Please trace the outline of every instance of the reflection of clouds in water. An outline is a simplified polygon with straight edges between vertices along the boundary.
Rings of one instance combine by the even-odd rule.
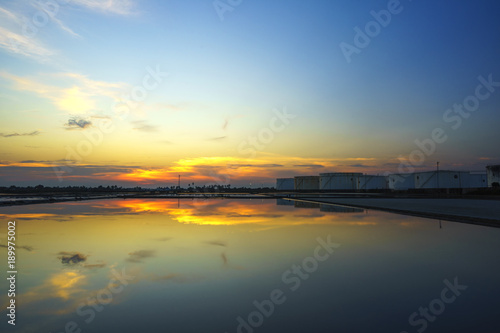
[[[168,241],[172,239],[172,237],[164,237],[162,238],[154,238],[151,240],[160,241],[158,242],[163,242]]]
[[[225,252],[222,252],[221,255],[221,257],[223,261],[224,266],[226,266],[228,264],[228,260],[226,255]]]
[[[221,255],[220,255],[223,262],[223,267],[226,268],[238,270],[242,270],[245,268],[243,267],[238,265],[234,265],[229,263],[229,260],[226,254],[226,252],[222,252]]]
[[[65,300],[67,300],[74,294],[80,291],[79,287],[86,284],[86,277],[78,272],[74,271],[69,271],[53,275],[49,280],[49,289],[55,290],[55,295]]]
[[[30,252],[34,250],[35,249],[31,246],[22,246],[16,245],[15,248],[18,249],[22,249],[26,250]],[[8,245],[0,244],[0,247],[7,248],[8,250]]]
[[[309,214],[294,214],[293,216],[297,218],[320,218],[325,216],[325,214],[317,213],[313,213]]]
[[[235,218],[279,218],[285,216],[281,214],[243,214],[234,212],[230,212],[224,215],[226,216],[224,217]]]
[[[69,265],[74,265],[86,261],[87,257],[87,256],[82,254],[78,252],[68,252],[62,251],[58,253],[59,257],[57,258],[61,260],[62,264]]]
[[[107,267],[105,266],[108,264],[104,263],[100,263],[98,264],[84,264],[83,267],[89,269],[95,269]]]
[[[220,254],[220,258],[221,258],[223,263],[223,267],[233,269],[242,270],[243,268],[244,267],[233,265],[231,265],[225,251]],[[203,243],[210,245],[227,248],[228,246],[226,242],[218,240],[214,240],[216,241],[206,241]]]
[[[92,303],[90,300],[97,297],[100,293],[105,292],[111,288],[115,288],[126,285],[117,279],[117,275],[123,275],[123,271],[117,271],[115,266],[110,266],[108,274],[104,273],[104,280],[96,286],[88,287],[89,283],[90,272],[76,268],[81,266],[74,266],[71,269],[50,275],[39,285],[30,288],[24,293],[17,295],[22,301],[23,310],[29,313],[46,316],[63,315],[75,312],[78,306]],[[115,304],[120,302],[120,298],[117,293],[113,293],[113,298],[108,301]],[[137,270],[133,270],[127,269],[126,274],[129,276],[134,277],[138,275]],[[136,279],[132,280],[127,280],[127,284],[137,283]],[[90,266],[100,266],[105,264],[87,265]],[[8,306],[8,302],[2,305]],[[41,331],[39,329],[32,331]]]
[[[227,244],[225,242],[221,241],[207,241],[203,243],[216,246],[227,247]]]
[[[126,259],[126,261],[134,263],[142,263],[143,261],[143,259],[150,258],[155,256],[155,251],[151,250],[140,250],[133,252],[129,253],[129,258]]]
[[[25,311],[47,315],[67,314],[75,310],[70,304],[73,299],[79,294],[82,298],[86,291],[82,288],[88,283],[86,276],[75,270],[70,270],[54,274],[48,277],[42,284],[28,289],[25,293],[18,295],[18,298],[22,300]]]
[[[77,265],[89,269],[93,269],[104,268],[107,264],[103,262],[92,264],[86,263],[88,256],[78,252],[72,252],[62,251],[58,253],[58,259],[61,260],[61,263],[66,266],[75,266]]]
[[[146,277],[148,281],[149,280],[155,282],[163,282],[182,283],[186,283],[195,282],[203,280],[203,278],[199,277],[184,275],[185,274],[172,273],[168,273],[170,274],[161,275],[155,274],[151,274]]]

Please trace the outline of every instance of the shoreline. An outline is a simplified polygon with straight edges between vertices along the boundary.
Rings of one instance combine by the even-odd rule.
[[[497,200],[471,199],[443,198],[389,198],[385,197],[375,198],[364,198],[356,197],[348,198],[344,197],[334,198],[289,198],[285,197],[284,200],[298,201],[322,204],[327,204],[339,206],[376,210],[405,215],[441,220],[493,227],[500,228],[500,204]]]
[[[12,200],[0,201],[0,208],[24,205],[57,203],[94,200],[119,199],[179,199],[280,199],[321,204],[326,204],[353,208],[370,209],[399,214],[478,225],[500,228],[500,203],[498,198],[478,197],[459,198],[455,197],[415,196],[388,196],[381,193],[364,195],[359,193],[304,194],[295,193],[291,196],[275,193],[252,194],[248,193],[217,193],[193,194],[189,193],[181,194],[133,194],[89,195],[85,196],[70,194],[55,196],[41,195],[3,196]]]

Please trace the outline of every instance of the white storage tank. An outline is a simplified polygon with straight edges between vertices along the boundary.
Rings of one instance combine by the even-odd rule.
[[[463,188],[470,188],[470,172],[455,171],[443,170],[438,171],[434,171],[422,172],[415,173],[415,189],[430,189]]]
[[[468,187],[463,187],[466,188],[483,188],[488,187],[488,185],[487,174],[483,172],[471,172],[469,176],[469,182]]]
[[[362,173],[320,173],[320,190],[357,190],[358,186],[358,181],[359,177],[363,175]]]
[[[358,189],[361,190],[382,190],[387,189],[388,185],[387,186],[387,181],[385,176],[365,175],[363,175],[358,177]]]
[[[487,171],[488,187],[498,187],[500,184],[500,165],[494,165],[492,166],[487,166]]]
[[[281,191],[289,190],[293,191],[294,189],[294,178],[278,178],[276,181],[276,190]]]
[[[415,187],[415,177],[413,173],[402,173],[398,174],[390,174],[386,176],[387,184],[388,184],[388,188],[394,190],[403,190],[414,189]]]
[[[319,190],[320,177],[318,176],[298,176],[294,178],[294,189],[297,190]]]

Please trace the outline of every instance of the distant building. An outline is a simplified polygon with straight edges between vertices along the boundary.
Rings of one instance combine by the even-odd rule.
[[[302,190],[319,190],[320,186],[320,177],[318,176],[296,176],[298,177],[294,177],[294,189],[299,191]]]
[[[415,189],[435,189],[444,188],[448,189],[455,188],[462,188],[469,187],[470,181],[470,172],[455,171],[442,170],[438,171],[419,172],[415,173]]]
[[[346,190],[353,191],[358,189],[358,183],[359,177],[363,176],[363,173],[320,173],[320,190]]]
[[[388,188],[388,181],[386,177],[384,176],[366,175],[362,175],[358,177],[358,182],[357,189],[360,190],[384,190]]]
[[[472,189],[496,186],[500,186],[500,165],[488,166],[486,173],[482,171],[476,172],[462,171],[440,170],[410,173],[388,174],[387,176],[369,175],[364,175],[361,173],[345,173],[341,172],[333,173],[322,173],[318,176],[299,176],[292,178],[281,178],[277,179],[277,190],[290,190],[304,191],[308,190],[339,191],[387,190],[432,189]]]
[[[281,191],[293,191],[295,187],[294,182],[294,178],[278,178],[276,181],[276,190]]]
[[[388,188],[394,190],[403,190],[414,189],[415,187],[415,177],[413,173],[404,173],[402,174],[391,174],[386,177],[388,185]]]
[[[471,172],[469,176],[469,182],[468,186],[464,186],[464,188],[483,188],[488,187],[487,174],[484,172]]]
[[[493,166],[488,166],[486,167],[487,171],[488,187],[499,186],[500,184],[500,165],[491,165]]]

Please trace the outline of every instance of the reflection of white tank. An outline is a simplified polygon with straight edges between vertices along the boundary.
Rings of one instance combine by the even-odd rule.
[[[308,202],[298,201],[294,201],[294,204],[295,208],[299,208],[314,209],[318,209],[320,208],[320,204],[318,203]]]
[[[319,190],[319,181],[320,177],[318,176],[298,176],[294,178],[294,184],[295,190]]]
[[[295,204],[294,205],[294,200],[277,199],[276,203],[277,203],[278,206],[294,206]]]
[[[320,190],[357,190],[358,186],[359,177],[361,177],[363,173],[320,173]]]
[[[294,178],[278,178],[276,181],[276,190],[280,191],[289,190],[293,191],[294,189]]]
[[[347,207],[335,205],[325,204],[321,204],[320,207],[320,211],[323,212],[345,213],[363,213],[365,209]]]
[[[500,165],[495,165],[491,166],[487,166],[487,172],[488,186],[491,187],[495,186],[500,186]]]

